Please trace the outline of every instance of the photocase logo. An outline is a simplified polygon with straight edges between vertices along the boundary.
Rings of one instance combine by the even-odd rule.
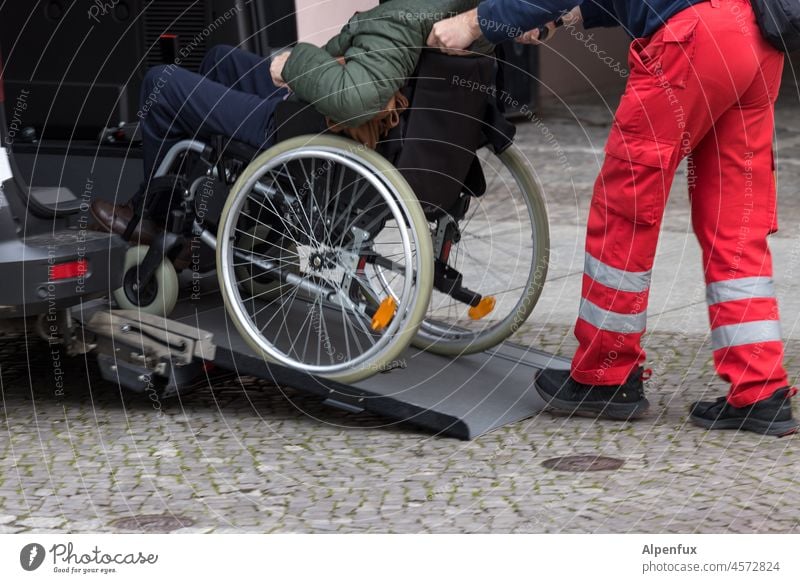
[[[24,546],[20,553],[20,563],[23,569],[27,571],[33,571],[39,568],[45,559],[45,550],[43,546],[37,543],[32,543]]]

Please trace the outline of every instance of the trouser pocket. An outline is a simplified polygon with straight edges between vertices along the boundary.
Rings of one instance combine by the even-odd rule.
[[[593,203],[604,206],[608,211],[638,224],[653,225],[660,223],[671,186],[677,161],[677,144],[671,144],[634,134],[623,132],[616,124],[612,129],[606,148],[606,158],[596,185]]]
[[[650,43],[639,53],[639,57],[644,60],[648,69],[657,77],[659,85],[682,89],[686,87],[692,68],[692,62],[695,56],[696,44],[696,30],[699,20],[697,16],[689,17],[681,16],[670,20],[654,34]]]

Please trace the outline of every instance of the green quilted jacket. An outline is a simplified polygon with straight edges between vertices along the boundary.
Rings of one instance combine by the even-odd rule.
[[[336,37],[332,38],[323,49],[307,43],[299,43],[293,50],[283,70],[283,77],[300,100],[313,104],[320,113],[347,127],[355,127],[367,122],[380,112],[415,69],[422,50],[435,23],[451,16],[476,7],[480,0],[392,0],[368,11],[357,13]],[[485,43],[472,49],[485,53],[490,49]],[[345,66],[341,65],[336,57],[345,57]]]

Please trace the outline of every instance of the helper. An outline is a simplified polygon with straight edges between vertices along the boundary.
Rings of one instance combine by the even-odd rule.
[[[692,405],[691,420],[707,428],[740,428],[777,436],[797,431],[788,399],[797,391],[790,387],[783,361],[783,346],[767,236],[777,230],[773,148],[774,106],[780,86],[784,56],[762,39],[749,0],[652,0],[586,0],[568,16],[582,17],[586,26],[623,25],[635,39],[629,50],[630,76],[607,142],[605,160],[595,185],[588,223],[581,303],[575,333],[580,344],[569,372],[545,370],[537,378],[537,389],[552,407],[572,413],[586,412],[623,420],[640,416],[650,407],[643,390],[645,352],[641,345],[657,241],[667,199],[677,167],[683,158],[688,158],[693,228],[701,246],[716,372],[731,386],[727,397]],[[494,43],[505,34],[534,29],[557,14],[558,5],[569,10],[576,1],[523,3],[506,0],[488,0],[472,15],[461,16],[470,26],[454,19],[437,24],[428,43],[455,50],[479,28]]]

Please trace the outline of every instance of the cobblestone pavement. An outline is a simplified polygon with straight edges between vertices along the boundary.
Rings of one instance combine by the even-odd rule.
[[[128,531],[114,520],[151,515],[177,519],[173,527],[141,521],[133,529],[193,532],[800,532],[800,443],[797,438],[778,439],[731,432],[709,433],[687,424],[686,413],[690,401],[724,393],[725,387],[714,376],[705,334],[662,332],[657,328],[645,338],[655,374],[647,388],[654,408],[647,419],[630,423],[565,418],[543,413],[469,442],[431,436],[407,426],[376,427],[381,419],[333,410],[294,391],[251,379],[219,380],[157,408],[146,398],[120,394],[115,386],[100,380],[93,364],[79,359],[64,363],[65,395],[56,400],[53,364],[45,346],[8,340],[3,347],[0,449],[0,532],[85,532]],[[609,117],[600,108],[576,110],[583,126],[561,112],[551,112],[544,123],[568,156],[569,176],[543,141],[542,127],[531,124],[520,129],[520,143],[525,151],[542,162],[536,165],[547,191],[552,224],[582,224]],[[788,104],[779,113],[785,172],[782,188],[783,225],[795,225],[800,217],[800,197],[795,195],[800,159],[800,125],[795,108]],[[569,357],[575,347],[569,320],[556,321],[537,311],[517,340]],[[618,470],[576,473],[545,469],[543,461],[565,455],[605,455],[625,462]],[[665,229],[684,229],[687,215],[685,196],[673,196]],[[787,344],[787,363],[796,374],[800,343]]]

